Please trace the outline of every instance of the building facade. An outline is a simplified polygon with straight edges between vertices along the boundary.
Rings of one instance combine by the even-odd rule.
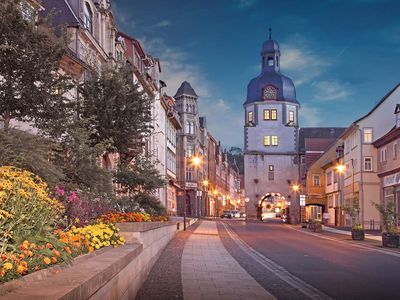
[[[261,57],[261,74],[249,82],[247,92],[247,98],[244,104],[245,116],[244,141],[245,185],[246,197],[250,199],[246,206],[248,217],[260,217],[265,212],[274,212],[274,202],[279,201],[288,204],[288,211],[292,222],[299,222],[299,202],[295,200],[298,196],[291,189],[291,185],[300,181],[298,161],[298,112],[300,105],[296,98],[296,92],[292,80],[280,73],[280,49],[278,43],[271,38],[263,43]]]

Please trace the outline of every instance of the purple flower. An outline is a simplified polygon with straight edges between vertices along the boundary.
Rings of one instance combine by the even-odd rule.
[[[56,191],[55,191],[58,196],[64,196],[65,192],[64,187],[60,186],[57,186],[56,189]]]

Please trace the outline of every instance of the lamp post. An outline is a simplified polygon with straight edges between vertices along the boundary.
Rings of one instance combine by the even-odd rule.
[[[184,221],[183,219],[184,225],[184,231],[186,231],[186,200],[187,195],[186,182],[186,160],[189,159],[185,157],[184,160],[184,192],[183,211],[183,215]],[[190,161],[195,168],[201,164],[201,158],[199,157],[193,156],[195,157],[189,157]]]
[[[352,195],[351,206],[354,207],[355,201],[355,173],[354,162],[353,158],[351,158],[352,174]],[[342,174],[345,172],[346,168],[346,166],[344,165],[337,165],[336,168],[337,172]],[[358,202],[356,206],[357,208],[357,217],[359,220],[359,204]],[[354,226],[354,224],[351,225]]]
[[[209,181],[207,180],[203,180],[202,185],[203,185],[205,194],[204,197],[205,206],[208,207],[208,189]]]
[[[300,191],[301,186],[298,184],[293,184],[292,186],[292,190],[296,195],[298,191],[299,193]],[[300,207],[300,224],[302,224],[302,207]]]
[[[218,217],[218,191],[215,189],[213,192],[215,204],[215,216]]]
[[[344,196],[343,194],[344,192],[342,188],[341,190],[341,184],[340,184],[342,181],[342,185],[344,188],[344,178],[341,180],[339,176],[338,184],[338,188],[341,201],[341,207],[343,207],[344,200]],[[340,175],[343,175],[346,169],[346,166],[342,164],[340,164],[335,167],[335,171]],[[339,221],[339,225],[342,223],[340,219]],[[342,212],[340,210],[340,216]],[[341,217],[340,218],[341,220]]]

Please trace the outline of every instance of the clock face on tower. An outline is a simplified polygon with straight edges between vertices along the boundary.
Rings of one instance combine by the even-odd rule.
[[[276,100],[277,98],[277,89],[275,87],[271,86],[266,86],[263,91],[263,96],[265,100]]]

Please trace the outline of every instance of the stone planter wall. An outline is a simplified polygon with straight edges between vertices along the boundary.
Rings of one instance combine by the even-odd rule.
[[[0,299],[130,299],[134,299],[138,291],[147,277],[152,267],[165,247],[178,231],[176,222],[156,222],[152,223],[121,223],[116,225],[121,229],[121,234],[127,241],[126,245],[115,248],[107,247],[90,254],[76,258],[70,266],[39,271],[16,280],[0,285]]]

